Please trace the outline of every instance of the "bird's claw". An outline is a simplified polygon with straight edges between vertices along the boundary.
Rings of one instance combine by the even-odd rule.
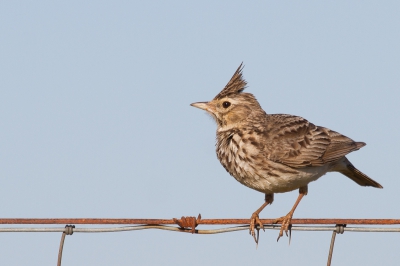
[[[292,213],[291,215],[290,213],[285,216],[279,218],[274,221],[273,224],[280,223],[281,223],[281,228],[278,236],[277,241],[283,236],[283,232],[285,232],[286,236],[290,237],[289,238],[289,243],[290,245],[291,237],[291,230],[292,226],[291,222],[292,218]],[[288,233],[289,231],[289,235]]]
[[[264,226],[260,220],[259,217],[258,213],[254,212],[256,213],[253,213],[250,219],[249,235],[253,236],[253,237],[255,241],[257,245],[258,244],[259,236],[259,232],[260,228],[264,230],[262,231],[265,231]],[[255,232],[255,228],[257,231],[257,237],[255,233]],[[259,227],[256,226],[259,225]]]

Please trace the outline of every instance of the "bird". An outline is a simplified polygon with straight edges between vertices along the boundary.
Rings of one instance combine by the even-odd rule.
[[[244,91],[247,87],[247,83],[242,74],[244,66],[242,62],[224,88],[209,102],[192,102],[191,106],[204,110],[215,120],[217,126],[216,137],[216,153],[220,162],[229,174],[242,184],[252,189],[265,194],[265,201],[250,217],[249,233],[258,245],[259,230],[265,228],[260,220],[259,215],[263,209],[274,201],[274,194],[288,192],[298,189],[299,195],[291,210],[286,215],[274,220],[273,224],[282,223],[277,241],[285,234],[291,233],[291,223],[294,212],[301,200],[308,192],[308,183],[315,181],[328,172],[339,172],[352,180],[360,186],[369,186],[377,188],[383,188],[380,184],[357,169],[345,156],[349,153],[355,151],[367,145],[363,142],[357,142],[339,133],[325,127],[315,125],[302,117],[288,114],[266,114],[253,94]]]

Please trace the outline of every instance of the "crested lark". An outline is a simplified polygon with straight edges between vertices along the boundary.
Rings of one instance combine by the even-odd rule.
[[[268,205],[272,203],[274,193],[282,193],[299,189],[299,195],[294,205],[288,214],[275,220],[275,223],[281,222],[281,227],[278,239],[290,230],[293,213],[303,196],[307,194],[308,183],[316,180],[327,172],[340,172],[361,186],[370,186],[382,189],[382,186],[355,168],[345,156],[351,152],[357,150],[366,145],[362,142],[357,142],[339,133],[324,127],[314,125],[302,117],[283,114],[267,114],[261,107],[256,99],[252,94],[243,92],[247,84],[242,75],[242,63],[225,87],[212,101],[192,103],[192,106],[202,109],[210,113],[217,123],[217,137],[216,150],[217,156],[224,168],[241,184],[265,194],[265,203],[252,214],[250,221],[250,233],[258,243],[258,229],[256,238],[254,230],[259,226],[264,229],[259,217],[260,212]]]

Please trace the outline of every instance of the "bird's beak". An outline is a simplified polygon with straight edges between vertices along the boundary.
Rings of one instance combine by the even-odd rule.
[[[201,109],[202,109],[210,113],[214,113],[215,111],[215,110],[211,104],[209,103],[211,102],[199,102],[195,103],[192,103],[191,106]]]

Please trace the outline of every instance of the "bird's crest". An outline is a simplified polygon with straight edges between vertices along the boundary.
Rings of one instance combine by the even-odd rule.
[[[246,88],[247,82],[243,79],[242,72],[244,65],[243,67],[243,62],[242,62],[230,80],[224,88],[214,99],[220,99],[227,96],[231,94],[236,94],[240,93]]]

